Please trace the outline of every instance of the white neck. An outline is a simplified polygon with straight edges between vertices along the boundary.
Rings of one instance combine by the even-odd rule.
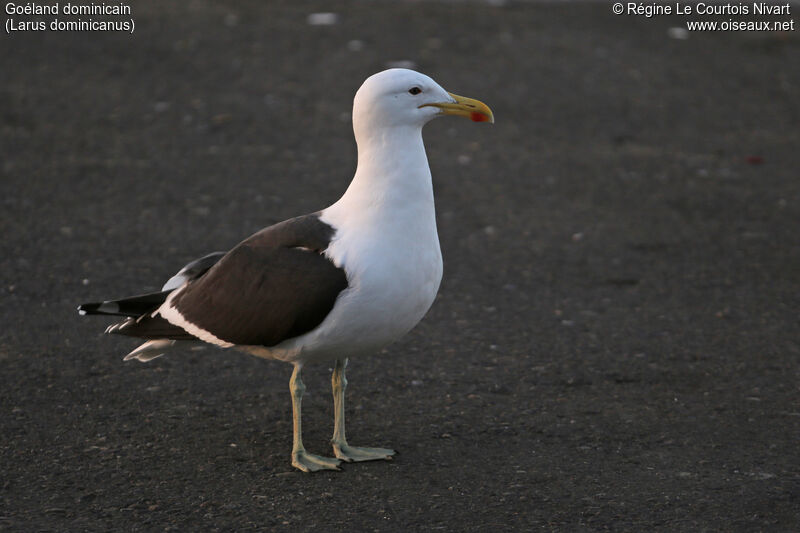
[[[356,129],[356,139],[358,147],[358,166],[353,180],[341,199],[328,209],[341,211],[344,216],[375,221],[375,217],[422,217],[435,225],[434,203],[431,176],[422,138],[421,126],[395,126],[385,128],[378,128],[368,134],[362,130]]]

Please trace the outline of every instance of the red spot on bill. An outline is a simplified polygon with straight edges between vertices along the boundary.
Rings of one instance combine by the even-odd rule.
[[[476,112],[472,112],[470,115],[470,119],[473,121],[478,122],[485,122],[489,121],[489,116],[483,113]]]
[[[762,156],[754,155],[750,155],[745,158],[746,162],[751,165],[760,165],[764,163],[764,159]]]

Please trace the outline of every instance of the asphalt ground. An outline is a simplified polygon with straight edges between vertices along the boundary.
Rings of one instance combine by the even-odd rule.
[[[2,36],[0,230],[0,529],[11,531],[530,531],[796,531],[800,522],[799,303],[800,40],[797,32],[695,32],[680,40],[667,35],[686,18],[613,16],[609,4],[329,3],[197,2],[140,1],[134,4],[135,33],[25,32]],[[351,443],[394,447],[401,453],[394,461],[345,465],[343,471],[305,475],[291,469],[290,367],[231,351],[184,349],[145,365],[120,361],[136,342],[101,335],[108,321],[77,316],[77,303],[156,289],[183,264],[210,251],[229,248],[262,226],[328,206],[345,190],[356,163],[348,110],[360,81],[394,61],[411,61],[450,91],[486,101],[496,113],[493,127],[452,118],[430,124],[424,133],[434,178],[445,271],[440,295],[426,319],[406,338],[373,357],[350,361],[347,424]],[[306,368],[305,439],[309,451],[328,454],[332,420],[328,367]],[[338,12],[334,26],[308,25],[313,12]]]

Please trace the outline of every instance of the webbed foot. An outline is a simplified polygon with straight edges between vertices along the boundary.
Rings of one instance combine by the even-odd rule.
[[[397,452],[393,450],[381,448],[359,447],[351,446],[345,443],[341,444],[333,443],[334,452],[336,457],[346,462],[356,462],[376,460],[391,460]]]
[[[313,472],[321,470],[342,470],[338,467],[342,462],[338,459],[330,458],[308,453],[304,451],[292,452],[292,465],[302,471],[307,472]]]

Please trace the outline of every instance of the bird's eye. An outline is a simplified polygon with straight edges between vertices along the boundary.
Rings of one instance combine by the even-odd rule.
[[[421,93],[422,92],[421,88],[417,87],[412,87],[408,92],[412,95],[417,95]]]

